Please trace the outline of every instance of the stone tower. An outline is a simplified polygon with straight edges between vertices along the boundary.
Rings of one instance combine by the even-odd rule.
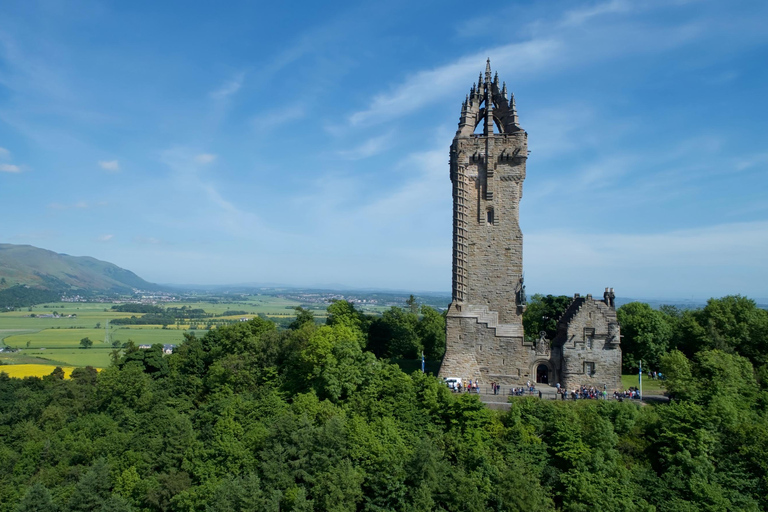
[[[463,104],[458,129],[450,148],[450,176],[453,187],[453,276],[452,299],[447,316],[446,352],[440,370],[440,376],[475,380],[479,378],[484,385],[490,382],[511,383],[533,372],[529,367],[537,352],[535,345],[524,343],[522,320],[525,299],[522,265],[522,233],[519,226],[519,204],[526,172],[527,148],[527,134],[519,125],[514,98],[492,73],[489,59],[485,72],[471,89]],[[549,346],[540,358],[549,359]],[[482,133],[475,132],[482,122]]]

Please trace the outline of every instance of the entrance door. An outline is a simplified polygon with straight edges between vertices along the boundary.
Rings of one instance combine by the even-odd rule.
[[[548,366],[545,364],[541,364],[537,367],[536,378],[536,382],[539,383],[548,384]]]

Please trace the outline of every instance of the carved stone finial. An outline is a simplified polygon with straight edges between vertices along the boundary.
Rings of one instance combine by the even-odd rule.
[[[515,98],[513,93],[510,93],[509,107],[509,111],[507,124],[509,128],[509,131],[517,131],[522,129],[520,126],[516,108]]]

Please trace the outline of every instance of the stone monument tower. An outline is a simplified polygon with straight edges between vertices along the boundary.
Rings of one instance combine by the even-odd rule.
[[[520,379],[529,373],[529,360],[537,347],[524,343],[522,316],[525,306],[522,265],[523,240],[519,222],[519,204],[526,172],[527,148],[527,134],[519,124],[513,95],[508,94],[506,84],[500,85],[498,75],[492,77],[489,59],[485,72],[471,89],[462,106],[458,129],[450,149],[450,176],[453,187],[453,273],[452,300],[447,316],[446,352],[440,370],[440,376],[506,383]],[[549,359],[548,347],[542,357]],[[474,133],[482,125],[482,133]]]

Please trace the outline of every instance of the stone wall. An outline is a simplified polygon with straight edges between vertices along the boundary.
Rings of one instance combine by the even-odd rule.
[[[508,325],[493,323],[494,314],[481,311],[456,311],[456,305],[452,305],[446,320],[447,327],[446,353],[441,366],[440,375],[444,377],[458,377],[464,380],[479,380],[482,385],[487,385],[494,381],[504,385],[519,385],[529,379],[534,380],[531,373],[532,361],[537,358],[535,345],[523,341],[522,328],[513,331]],[[538,354],[539,359],[549,360],[549,349],[545,354]]]
[[[558,376],[562,385],[568,390],[582,385],[595,386],[601,389],[605,386],[610,391],[621,389],[621,362],[620,331],[615,310],[604,302],[587,297],[577,297],[560,320],[557,335],[553,343],[553,353],[557,353]]]

